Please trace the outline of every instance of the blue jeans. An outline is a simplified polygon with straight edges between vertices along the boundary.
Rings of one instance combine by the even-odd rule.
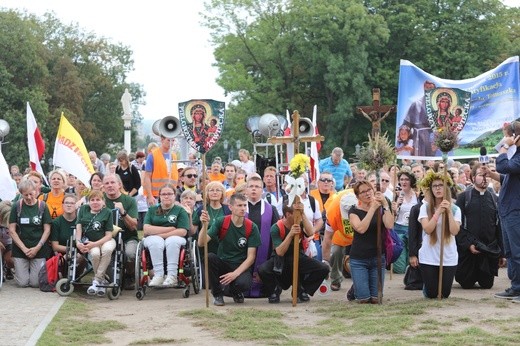
[[[377,257],[373,257],[368,259],[360,259],[350,258],[350,262],[351,274],[354,286],[354,291],[356,300],[363,300],[371,298],[378,298],[378,292]],[[384,286],[385,266],[385,256],[382,254],[381,276],[382,274],[382,286]]]
[[[518,225],[520,224],[520,210],[515,210],[510,212],[507,216],[501,216],[500,218],[503,237],[504,251],[505,256],[507,259],[507,267],[508,277],[511,281],[511,287],[515,292],[520,292],[520,230]]]

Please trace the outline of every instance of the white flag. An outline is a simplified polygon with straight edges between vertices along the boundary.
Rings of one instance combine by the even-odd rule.
[[[0,199],[12,201],[15,197],[17,192],[16,185],[15,181],[11,178],[8,165],[1,151],[0,152],[0,187],[1,185],[0,192]]]

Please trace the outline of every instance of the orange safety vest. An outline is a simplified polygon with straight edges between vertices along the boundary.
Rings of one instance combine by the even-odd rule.
[[[332,239],[332,244],[344,247],[352,244],[353,236],[354,231],[353,230],[348,217],[344,219],[341,212],[341,206],[340,202],[342,197],[348,191],[346,189],[344,193],[340,193],[335,196],[332,201],[328,206],[327,211],[327,220],[329,224],[334,231]]]
[[[170,183],[175,186],[177,185],[178,177],[178,172],[176,163],[171,164],[170,178],[168,175],[168,168],[161,149],[160,147],[152,150],[153,160],[153,170],[151,176],[151,189],[153,197],[158,197],[160,188],[164,186],[165,184]],[[171,160],[173,161],[177,160],[176,154],[172,152],[171,155]]]
[[[324,206],[319,189],[311,189],[309,193],[310,196],[314,197],[315,200],[319,205],[320,210],[323,215],[324,210],[328,210],[329,206],[330,206],[333,199],[334,199],[335,195],[334,193],[331,193]],[[313,240],[320,240],[320,234],[315,232]]]

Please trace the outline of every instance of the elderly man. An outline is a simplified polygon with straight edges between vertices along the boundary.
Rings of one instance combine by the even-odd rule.
[[[336,183],[335,187],[336,191],[342,190],[345,183],[346,187],[352,176],[352,172],[349,163],[343,158],[344,154],[342,149],[338,147],[333,149],[330,157],[319,161],[319,166],[320,172],[328,171],[328,172],[332,173]],[[344,179],[346,175],[348,178]]]
[[[116,225],[122,228],[122,239],[125,245],[125,256],[127,260],[125,267],[124,289],[134,289],[134,273],[136,252],[139,239],[137,232],[137,221],[138,213],[137,204],[134,198],[121,193],[122,183],[118,174],[110,173],[103,177],[103,185],[105,193],[105,201],[106,207],[113,210],[118,209],[119,213],[119,219]]]
[[[94,151],[90,151],[89,153],[89,157],[93,166],[95,171],[98,172],[105,174],[105,166],[101,160],[97,157],[97,153]]]

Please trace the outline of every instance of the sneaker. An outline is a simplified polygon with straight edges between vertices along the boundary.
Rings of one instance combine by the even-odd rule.
[[[520,296],[520,292],[515,291],[511,288],[507,288],[506,290],[502,292],[496,293],[494,295],[495,298],[508,299],[512,299],[519,298]]]
[[[214,305],[217,306],[223,306],[225,305],[224,300],[222,295],[219,295],[214,297]]]
[[[341,288],[341,283],[332,283],[330,287],[332,291],[339,291]]]
[[[100,297],[104,297],[107,292],[107,289],[104,287],[98,287],[96,293],[97,296]],[[104,281],[100,283],[100,285],[107,286],[108,284],[108,282],[106,281]]]
[[[244,297],[243,293],[239,292],[241,293],[233,294],[233,299],[235,303],[244,303]]]
[[[8,280],[12,280],[14,279],[14,275],[11,268],[5,268],[5,279]]]
[[[92,282],[92,284],[87,290],[87,294],[90,295],[96,295],[99,283],[95,278]]]
[[[162,286],[162,285],[164,281],[164,277],[162,276],[155,275],[149,283],[148,285],[151,287],[153,287]]]
[[[513,303],[520,303],[520,297],[518,297],[511,300]]]
[[[298,294],[298,303],[302,303],[309,302],[310,300],[310,298],[308,294],[304,291],[302,291],[302,292]]]
[[[178,281],[176,276],[171,275],[167,275],[162,284],[162,286],[167,287],[174,287],[178,285]]]

